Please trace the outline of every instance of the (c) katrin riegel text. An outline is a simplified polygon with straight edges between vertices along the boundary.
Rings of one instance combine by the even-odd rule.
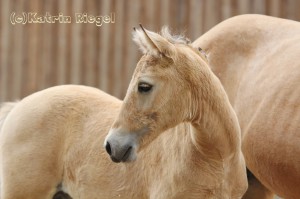
[[[57,14],[59,15],[53,15],[48,12],[47,12],[43,15],[41,15],[35,12],[27,12],[29,13],[24,12],[17,14],[16,12],[12,12],[10,18],[10,20],[13,25],[17,24],[46,23],[59,23],[66,24],[74,22],[77,23],[90,23],[100,27],[104,24],[113,23],[115,23],[115,13],[113,12],[107,15],[93,15],[86,13],[75,13],[73,18],[69,15],[65,15],[62,13]]]

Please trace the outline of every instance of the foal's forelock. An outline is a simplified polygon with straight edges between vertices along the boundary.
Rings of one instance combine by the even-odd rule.
[[[172,35],[170,32],[169,28],[166,26],[165,25],[162,29],[161,34],[163,37],[167,39],[170,43],[177,44],[189,44],[192,42],[189,39],[182,35]]]
[[[158,56],[163,56],[171,58],[176,54],[175,45],[173,44],[181,44],[188,45],[190,44],[190,40],[185,37],[181,35],[171,35],[170,31],[169,30],[167,26],[163,27],[161,32],[160,34],[153,32],[144,29],[142,25],[139,26],[142,27],[138,29],[134,28],[133,37],[133,41],[138,45],[141,50],[143,54],[149,54],[157,57]]]

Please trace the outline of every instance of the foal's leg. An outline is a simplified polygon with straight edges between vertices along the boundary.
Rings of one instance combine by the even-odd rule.
[[[242,199],[272,199],[274,198],[274,194],[270,191],[258,181],[256,177],[247,169],[248,185],[248,189],[246,193],[245,194]]]

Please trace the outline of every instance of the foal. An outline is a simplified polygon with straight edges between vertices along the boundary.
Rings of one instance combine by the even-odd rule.
[[[123,103],[119,100],[94,88],[70,85],[58,86],[41,91],[27,97],[18,103],[5,105],[0,111],[0,145],[1,199],[51,199],[56,198],[91,199],[139,199],[143,198],[156,199],[240,199],[247,189],[247,183],[244,159],[241,150],[241,138],[239,124],[225,92],[217,77],[212,73],[204,57],[196,50],[187,44],[185,39],[171,36],[165,28],[161,35],[141,29],[134,31],[134,39],[145,54],[138,63]],[[101,146],[103,141],[110,158]],[[110,159],[116,162],[131,162],[118,164],[113,163]]]
[[[161,35],[146,30],[141,26],[140,30],[135,29],[133,38],[144,54],[137,66],[130,84],[120,112],[105,140],[105,147],[113,162],[129,162],[137,159],[137,152],[141,151],[162,134],[168,133],[150,153],[155,153],[150,163],[162,164],[157,170],[159,182],[154,185],[155,189],[150,192],[156,198],[241,198],[247,187],[244,158],[241,152],[241,140],[240,129],[236,115],[218,78],[213,74],[201,52],[193,49],[185,38],[171,36],[167,29],[163,29]],[[177,142],[173,148],[171,142]]]

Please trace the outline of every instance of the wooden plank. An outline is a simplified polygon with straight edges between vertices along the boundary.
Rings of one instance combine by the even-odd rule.
[[[232,6],[231,11],[231,16],[239,15],[238,14],[238,0],[231,0],[231,8]]]
[[[7,82],[7,87],[8,85],[7,91],[7,95],[9,100],[13,99],[13,78],[9,78],[12,77],[13,77],[14,73],[13,57],[15,56],[15,52],[13,46],[16,45],[17,45],[13,34],[18,25],[20,25],[21,24],[17,24],[14,26],[9,26],[9,34],[11,35],[9,38],[9,46],[7,46],[8,50],[7,71],[7,77],[8,75]],[[11,10],[15,10],[16,5],[15,0],[12,0],[12,5]]]
[[[231,4],[231,0],[223,0],[222,5],[222,10],[221,8],[222,16],[222,20],[224,20],[230,17],[231,17],[232,8]]]
[[[238,3],[238,14],[245,14],[250,13],[250,3],[252,3],[248,0],[239,0]]]
[[[82,55],[81,69],[82,79],[82,83],[86,85],[93,85],[95,81],[95,73],[96,51],[96,45],[95,41],[96,37],[96,33],[101,27],[95,25],[97,24],[85,24],[84,26],[83,24],[82,41],[82,50],[83,48]],[[98,16],[102,13],[97,12],[96,6],[96,2],[93,0],[91,1],[85,1],[85,8],[82,10],[88,11],[88,14],[94,16]]]
[[[169,25],[169,19],[170,21],[169,14],[168,12],[167,12],[170,6],[169,0],[163,0],[165,1],[161,1],[161,24],[164,25]]]
[[[126,66],[122,63],[123,57],[123,52],[124,54],[122,43],[123,45],[123,41],[124,30],[122,26],[124,22],[125,24],[124,17],[125,16],[124,9],[124,1],[116,1],[116,7],[115,11],[116,19],[115,24],[111,24],[111,26],[115,26],[115,36],[114,51],[115,55],[114,59],[115,59],[114,65],[115,71],[114,69],[114,74],[115,90],[115,96],[119,98],[125,97],[123,95],[122,97],[123,90],[122,92],[123,87],[122,84],[123,86],[122,78],[119,78],[125,75],[122,72],[122,68]]]
[[[109,40],[109,30],[108,26],[102,26],[99,31],[101,31],[101,44],[100,53],[101,51],[99,58],[100,56],[100,88],[105,91],[108,92],[109,77],[108,76],[108,58]],[[110,5],[109,1],[102,1],[101,8],[101,13],[106,13],[109,9],[110,11]]]
[[[272,0],[270,3],[270,15],[272,16],[279,17],[281,12],[280,9],[280,1],[282,0]]]
[[[297,15],[294,17],[295,20],[300,21],[300,12],[296,11],[298,12],[294,13]],[[296,2],[295,9],[298,10],[296,9],[300,8],[300,1],[294,1]]]
[[[168,9],[169,15],[169,20],[170,18],[169,25],[172,28],[170,29],[176,30],[180,29],[178,27],[178,4],[173,2],[175,1],[174,0],[172,1],[170,0],[170,8]]]
[[[130,79],[140,54],[131,39],[132,27],[142,22],[146,28],[156,31],[160,31],[161,27],[165,24],[178,33],[186,31],[186,35],[193,40],[222,20],[237,14],[254,13],[265,14],[299,20],[300,14],[297,10],[300,5],[300,1],[294,0],[192,0],[167,0],[161,1],[157,0],[141,1],[136,0],[122,1],[115,0],[111,1],[106,0],[100,1],[95,0],[87,1],[78,0],[72,1],[66,0],[46,1],[42,3],[37,0],[26,1],[22,0],[1,0],[0,45],[0,101],[9,100],[27,95],[41,89],[58,84],[75,83],[96,86],[118,97],[122,98],[125,94]],[[54,15],[60,12],[66,15],[71,15],[73,19],[72,24],[32,24],[12,26],[9,22],[10,11],[33,11],[43,14],[47,11]],[[103,15],[108,14],[112,11],[116,11],[116,24],[107,24],[97,28],[94,24],[76,24],[74,20],[74,12],[84,12],[95,15]]]
[[[110,42],[108,48],[108,62],[106,67],[108,67],[108,78],[109,82],[108,83],[108,89],[109,93],[116,96],[117,95],[115,87],[116,87],[116,84],[115,79],[119,76],[115,76],[115,55],[116,51],[115,46],[116,41],[115,39],[116,31],[116,27],[114,24],[110,24],[109,22],[109,24],[105,24],[105,25],[108,30],[109,34],[109,38]],[[104,13],[108,15],[115,10],[116,3],[115,0],[111,0],[111,2],[110,9]]]
[[[128,59],[127,59],[125,64],[126,70],[126,75],[125,73],[126,78],[124,82],[123,83],[126,91],[132,75],[137,63],[138,58],[139,60],[140,55],[140,53],[138,57],[138,49],[132,40],[132,27],[137,25],[138,24],[139,16],[139,7],[141,2],[138,0],[130,0],[130,1],[129,5],[136,5],[134,6],[129,6],[128,8],[128,21],[127,25],[124,30],[124,37],[126,37],[126,45],[128,52],[127,57],[128,55]],[[149,29],[148,26],[147,24],[147,28]]]
[[[154,0],[146,0],[148,1],[144,1],[146,8],[144,13],[138,13],[137,10],[139,10],[139,5],[140,7],[141,2],[135,2],[135,4],[130,4],[137,6],[135,7],[130,8],[134,15],[140,17],[138,16],[139,14],[144,15],[145,13],[146,17],[146,23],[143,25],[148,29],[153,31],[157,31],[160,29],[155,29],[159,27],[156,27],[154,21],[154,16],[156,16],[152,14],[155,12],[156,14],[157,10],[156,12],[157,7],[154,7]],[[137,19],[139,18],[131,18],[131,24],[133,25],[135,22],[136,24],[138,23]]]
[[[93,85],[98,88],[100,88],[101,85],[100,84],[101,75],[100,72],[100,58],[99,58],[102,51],[101,50],[101,30],[99,29],[97,29],[95,36],[95,47],[96,55],[94,68],[95,78]],[[95,7],[98,13],[101,7],[101,1],[95,0]]]
[[[82,29],[82,25],[77,23],[75,23],[74,18],[72,25],[71,23],[72,28],[71,37],[71,49],[69,49],[71,52],[71,83],[76,84],[80,84],[81,82],[81,76],[80,71],[81,73],[80,67],[82,56],[81,57],[82,50],[81,37]],[[79,0],[75,0],[73,1],[72,12],[74,14],[79,12],[83,12],[82,8],[83,2],[84,1]]]
[[[192,41],[198,38],[203,32],[202,27],[203,22],[202,13],[204,9],[203,8],[203,0],[191,0],[190,5],[189,3],[190,9],[190,17],[189,22],[190,38]]]
[[[211,28],[216,24],[217,24],[218,20],[218,18],[216,14],[215,15],[215,11],[218,6],[215,0],[209,0],[211,1],[206,1],[205,10],[205,16],[207,17],[205,23],[204,31],[206,32],[207,31]]]
[[[91,80],[89,80],[88,85],[90,85],[96,87],[98,86],[97,83],[98,66],[97,63],[98,57],[100,52],[98,51],[97,50],[99,38],[98,36],[99,28],[98,26],[92,26],[90,38],[90,44],[92,47],[90,53],[91,51],[91,55],[90,58],[92,61],[92,63],[89,74],[89,78],[91,78]],[[102,14],[97,10],[99,2],[96,0],[94,0],[92,5],[90,6],[93,6],[92,10],[95,15],[97,15]]]
[[[253,0],[253,6],[254,4],[253,9],[254,9],[253,12],[257,14],[265,14],[266,12],[265,4],[265,0]]]
[[[52,70],[54,70],[53,61],[53,57],[52,52],[53,54],[52,45],[53,41],[52,33],[52,29],[54,24],[48,24],[45,23],[41,24],[34,24],[35,28],[37,32],[37,28],[41,28],[41,33],[43,36],[43,38],[41,42],[41,54],[42,52],[41,61],[38,63],[42,63],[42,65],[38,67],[39,75],[38,79],[39,85],[40,85],[38,89],[41,89],[49,87],[50,83],[49,77],[51,74]],[[40,13],[44,14],[48,11],[51,15],[51,12],[53,10],[53,6],[54,6],[52,2],[46,1],[45,3],[41,5],[43,9],[39,9]],[[33,26],[31,32],[36,35],[36,32],[35,33]],[[37,41],[35,40],[31,40],[32,44],[33,44]],[[34,56],[36,53],[36,49],[34,49]],[[32,66],[28,66],[31,67],[36,67],[31,63]],[[36,74],[32,74],[32,76],[36,76]],[[31,62],[34,62],[34,60],[31,60]],[[36,44],[35,47],[37,47]],[[36,70],[35,73],[37,72]]]
[[[287,7],[286,0],[281,0],[280,3],[280,7],[279,5],[280,10],[280,14],[279,17],[284,18],[288,17],[287,16]]]
[[[13,64],[9,67],[14,67],[13,73],[11,77],[14,77],[10,79],[14,80],[13,81],[11,85],[11,89],[13,90],[12,96],[11,98],[12,100],[20,98],[21,94],[22,77],[23,69],[23,50],[22,52],[23,47],[23,43],[24,39],[23,35],[24,25],[17,25],[19,26],[15,26],[12,32],[13,37],[15,40],[13,48],[14,49],[13,54]],[[24,10],[24,6],[25,2],[26,1],[22,0],[17,2],[19,3],[17,5],[16,3],[15,11],[18,13],[22,13]]]
[[[159,31],[160,31],[162,27],[163,26],[167,24],[162,23],[162,12],[163,12],[162,8],[162,4],[163,4],[161,0],[154,0],[153,4],[155,14],[153,16],[154,29],[152,30]]]
[[[72,74],[71,70],[72,70],[72,33],[73,26],[71,24],[67,24],[69,25],[66,25],[66,38],[65,36],[66,44],[66,61],[65,68],[66,66],[65,82],[66,84],[70,84],[71,82],[71,78]],[[66,12],[65,14],[68,16],[74,16],[73,7],[73,1],[67,1]],[[74,19],[73,19],[72,23],[74,23]]]
[[[58,39],[57,37],[58,42],[57,54],[57,84],[66,84],[67,82],[66,74],[67,72],[66,62],[67,56],[67,36],[68,38],[67,31],[67,26],[70,24],[59,24],[58,29]],[[67,5],[67,0],[60,0],[58,5],[59,9],[59,12],[65,15],[67,15],[67,9],[68,3]]]
[[[46,67],[48,67],[48,63],[45,63],[44,56],[46,52],[44,51],[45,49],[44,45],[45,39],[45,37],[50,36],[51,33],[45,32],[44,27],[45,29],[45,24],[35,24],[34,30],[35,38],[34,42],[36,46],[36,48],[34,52],[35,54],[33,55],[36,60],[35,61],[35,66],[29,66],[31,67],[35,67],[35,83],[38,84],[32,92],[33,92],[44,89],[46,84],[44,79],[46,75],[44,75],[45,71],[46,71]],[[48,11],[49,13],[48,6],[44,4],[39,1],[35,11],[39,14],[44,14]],[[28,92],[29,95],[31,92]]]
[[[0,75],[0,102],[2,102],[8,100],[8,96],[7,92],[8,88],[9,90],[7,82],[8,76],[8,59],[12,57],[8,57],[9,53],[8,49],[10,44],[9,41],[11,36],[10,31],[10,26],[12,26],[12,24],[10,24],[9,19],[12,4],[11,6],[10,2],[12,1],[5,0],[1,2],[1,20],[1,30],[0,28],[1,35],[0,42],[1,40],[0,47],[1,51],[0,56],[1,56]]]
[[[299,11],[299,9],[300,7],[296,7],[300,5],[294,0],[288,0],[286,1],[287,7],[286,6],[287,10],[287,14],[286,17],[290,19],[296,20],[297,18],[297,14]]]
[[[178,34],[183,34],[189,37],[188,33],[187,35],[187,31],[189,28],[189,22],[188,24],[189,18],[189,11],[188,13],[189,7],[189,1],[179,0],[178,1],[178,10],[177,17],[178,15],[177,28],[178,29],[174,30],[178,32]]]
[[[80,56],[81,58],[79,64],[80,83],[81,84],[86,84],[86,74],[89,72],[87,72],[89,69],[89,65],[86,65],[86,63],[87,57],[89,53],[88,38],[87,38],[89,33],[88,30],[89,26],[90,27],[95,24],[81,23],[79,24],[78,24],[81,28],[82,29],[80,33],[80,39],[81,49]],[[89,1],[83,1],[79,12],[82,13],[87,13],[87,15],[91,15],[91,13],[89,12],[87,12],[87,5]]]
[[[47,78],[47,86],[45,87],[51,87],[57,85],[58,79],[57,81],[58,73],[58,56],[60,56],[58,53],[58,44],[57,40],[60,35],[58,33],[58,27],[62,24],[56,23],[50,25],[51,31],[49,37],[51,38],[50,49],[51,50],[50,55],[51,63],[50,61],[48,71]],[[55,16],[57,16],[59,13],[59,7],[58,0],[56,0],[52,2],[52,7],[51,5],[50,13]]]
[[[31,24],[27,24],[23,26],[24,28],[24,36],[22,48],[23,53],[22,68],[22,79],[21,92],[21,96],[22,98],[38,90],[37,88],[41,83],[37,81],[38,61],[40,54],[41,50],[40,50],[38,45],[37,40],[39,36],[38,33],[38,29],[40,26],[40,24],[36,24],[32,23]],[[35,0],[37,1],[30,1],[30,3],[24,3],[24,9],[23,11],[27,13],[31,11],[38,12],[36,13],[41,13],[39,9],[39,1]]]
[[[121,99],[125,96],[127,88],[128,85],[126,85],[128,77],[127,78],[128,68],[127,64],[129,61],[128,54],[128,46],[130,41],[130,37],[127,36],[128,32],[129,23],[128,22],[130,16],[129,13],[129,7],[130,7],[128,3],[125,3],[124,8],[123,22],[121,26],[122,26],[123,31],[124,31],[122,35],[122,51],[121,51],[123,55],[122,58],[122,63],[121,74],[122,74],[120,77],[122,83],[121,92],[119,95]],[[117,17],[116,20],[118,20]]]

